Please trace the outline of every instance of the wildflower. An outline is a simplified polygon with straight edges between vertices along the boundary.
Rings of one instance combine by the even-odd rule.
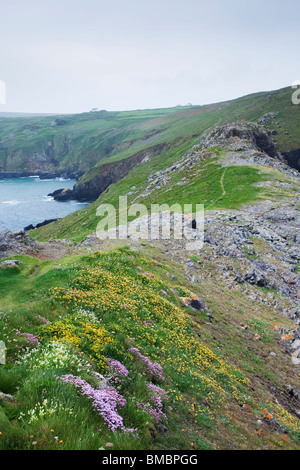
[[[59,378],[65,383],[71,383],[80,390],[81,395],[85,396],[93,401],[93,406],[106,423],[111,431],[114,431],[119,428],[126,433],[126,429],[123,424],[123,418],[117,413],[117,405],[123,406],[127,403],[123,396],[119,394],[115,388],[111,387],[103,389],[94,389],[91,385],[81,378],[71,375],[66,375]]]
[[[22,333],[18,331],[17,330],[16,334],[23,337],[27,340],[29,344],[34,345],[38,345],[39,343],[39,342],[38,338],[34,335],[30,333]]]
[[[150,359],[147,357],[142,355],[138,349],[133,347],[127,350],[129,352],[135,355],[141,359],[147,366],[147,370],[150,374],[152,376],[156,376],[162,380],[165,380],[162,374],[162,367],[157,363],[152,363]]]
[[[42,316],[41,315],[37,315],[37,319],[38,317],[42,323],[46,324],[50,324],[50,321]]]
[[[112,382],[117,383],[123,378],[128,376],[129,372],[123,364],[116,360],[108,359],[108,363],[109,369],[111,374],[108,379]]]

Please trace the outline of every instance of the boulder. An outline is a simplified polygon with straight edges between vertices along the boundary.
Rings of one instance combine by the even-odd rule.
[[[1,265],[5,265],[9,267],[17,266],[20,265],[20,261],[16,260],[6,260],[2,262]]]
[[[194,309],[194,310],[203,311],[208,309],[208,308],[204,300],[198,297],[184,298],[182,297],[181,299],[185,304],[186,305]]]

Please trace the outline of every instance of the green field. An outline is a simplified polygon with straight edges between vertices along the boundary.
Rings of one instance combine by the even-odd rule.
[[[279,132],[275,139],[280,150],[285,151],[300,149],[300,139],[298,131],[299,117],[299,108],[291,103],[291,88],[287,88],[277,91],[254,94],[228,102],[205,106],[179,107],[166,109],[113,112],[102,111],[75,115],[65,115],[41,117],[7,118],[0,117],[0,171],[23,171],[39,165],[48,170],[54,170],[71,168],[85,172],[91,170],[85,178],[93,177],[97,172],[98,165],[104,162],[120,160],[133,155],[139,151],[159,143],[172,144],[172,149],[182,147],[186,144],[190,147],[201,135],[206,130],[213,126],[237,120],[257,121],[261,116],[269,112],[278,113],[278,118],[268,124]],[[58,125],[52,126],[53,120]]]
[[[244,205],[265,197],[277,199],[284,197],[277,188],[272,191],[254,184],[270,181],[274,183],[287,180],[285,176],[277,172],[262,172],[262,169],[251,166],[231,166],[225,169],[218,163],[220,151],[215,148],[215,154],[195,166],[184,186],[176,184],[186,175],[186,171],[174,172],[170,180],[163,188],[154,190],[152,194],[135,200],[135,194],[128,197],[128,207],[134,201],[146,205],[150,214],[152,204],[168,204],[171,208],[172,204],[178,204],[182,207],[186,204],[192,204],[195,211],[195,204],[204,204],[205,210],[224,209],[238,209]],[[79,241],[88,235],[96,232],[97,225],[100,220],[96,213],[98,206],[102,204],[112,204],[116,209],[118,218],[119,197],[126,195],[131,187],[138,187],[140,194],[147,186],[147,177],[151,168],[157,171],[161,160],[161,154],[149,162],[135,168],[127,176],[111,186],[94,202],[88,206],[60,220],[30,232],[30,236],[40,241],[45,241],[51,238],[64,238]]]

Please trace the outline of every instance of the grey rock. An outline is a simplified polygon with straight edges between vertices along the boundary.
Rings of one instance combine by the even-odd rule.
[[[3,401],[8,402],[10,403],[14,401],[14,397],[12,395],[4,393],[0,391],[0,402]]]

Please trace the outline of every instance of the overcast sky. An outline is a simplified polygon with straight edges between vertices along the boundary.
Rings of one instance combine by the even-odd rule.
[[[1,11],[0,44],[0,79],[6,83],[6,104],[0,104],[0,112],[73,113],[88,111],[93,107],[110,110],[140,109],[175,106],[179,104],[205,104],[234,98],[254,92],[272,90],[287,86],[300,79],[299,47],[300,43],[300,0],[209,0],[8,0],[0,0]]]

